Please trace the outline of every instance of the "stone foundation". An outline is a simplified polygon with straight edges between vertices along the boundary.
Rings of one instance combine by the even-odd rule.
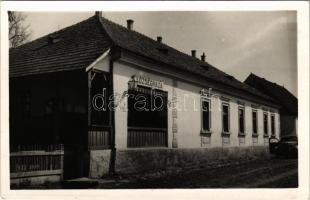
[[[265,159],[269,158],[269,151],[268,147],[264,146],[253,146],[249,147],[240,147],[218,148],[205,148],[183,149],[136,149],[116,150],[116,156],[115,169],[117,174],[129,174],[150,172],[159,170],[183,168],[189,167],[200,166],[208,166],[216,165],[220,163],[230,162],[237,161],[243,161],[259,159]]]
[[[109,169],[111,154],[111,150],[90,150],[90,164],[89,177],[92,178],[101,178],[101,177],[106,175],[109,173]]]

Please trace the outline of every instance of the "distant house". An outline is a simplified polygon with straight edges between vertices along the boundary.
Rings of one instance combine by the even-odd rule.
[[[269,81],[256,75],[251,73],[244,82],[269,96],[273,98],[279,102],[281,106],[280,111],[280,122],[281,126],[280,135],[281,137],[290,136],[296,136],[297,134],[297,130],[298,108],[298,101],[296,97],[292,94],[285,88],[284,87],[277,84]]]
[[[228,159],[243,159],[268,153],[268,137],[279,137],[280,125],[279,111],[280,105],[271,97],[207,63],[203,54],[200,59],[196,57],[196,51],[192,50],[192,55],[185,54],[165,44],[160,36],[154,40],[133,30],[133,20],[127,20],[127,28],[114,23],[102,17],[99,11],[96,15],[82,22],[47,35],[21,46],[10,50],[10,144],[12,148],[17,145],[50,144],[64,144],[64,178],[71,178],[83,176],[100,177],[109,172],[124,173],[131,173],[189,164],[215,163],[217,161]]]

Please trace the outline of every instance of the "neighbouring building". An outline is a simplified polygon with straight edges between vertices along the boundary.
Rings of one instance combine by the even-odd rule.
[[[102,17],[100,12],[96,12],[95,16],[74,25],[42,37],[19,47],[10,50],[10,64],[9,68],[10,82],[10,146],[33,144],[64,144],[64,179],[83,176],[100,177],[110,172],[123,173],[133,173],[189,165],[211,165],[223,160],[246,159],[268,154],[268,138],[280,136],[280,104],[270,96],[240,81],[207,63],[203,54],[200,59],[196,57],[196,51],[192,50],[192,55],[185,54],[165,44],[162,36],[153,39],[134,31],[134,20],[127,20],[127,27],[121,26]]]
[[[281,106],[280,110],[280,137],[293,136],[297,136],[297,131],[298,109],[298,102],[297,98],[284,87],[277,84],[269,81],[252,73],[251,73],[244,82],[269,96],[278,101]]]

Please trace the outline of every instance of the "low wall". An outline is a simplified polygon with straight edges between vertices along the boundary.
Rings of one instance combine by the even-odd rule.
[[[16,151],[10,153],[10,183],[13,188],[25,188],[29,186],[45,184],[55,182],[60,182],[63,178],[63,164],[64,150],[62,145],[35,145],[31,146],[25,146],[26,151]]]
[[[116,153],[115,169],[117,174],[129,174],[149,172],[160,170],[182,168],[200,166],[210,166],[233,161],[243,161],[259,159],[264,159],[269,158],[269,151],[268,147],[264,146],[253,146],[249,147],[239,147],[217,148],[206,148],[184,149],[135,149],[117,150]]]
[[[11,187],[20,187],[20,188],[37,185],[41,185],[49,183],[53,183],[60,182],[62,179],[61,175],[57,174],[48,174],[50,175],[46,175],[29,177],[14,178],[10,180],[10,183]]]
[[[108,174],[109,173],[109,169],[111,154],[111,150],[90,150],[90,164],[89,177],[92,178],[100,178]]]

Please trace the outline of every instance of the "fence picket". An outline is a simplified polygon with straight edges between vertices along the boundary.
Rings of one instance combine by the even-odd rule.
[[[19,172],[25,172],[46,171],[47,173],[51,170],[61,170],[63,173],[63,157],[64,151],[62,145],[54,146],[32,145],[27,146],[25,145],[18,145],[16,148],[23,151],[12,152],[10,155],[10,173],[14,173]],[[46,151],[42,151],[43,148]]]

